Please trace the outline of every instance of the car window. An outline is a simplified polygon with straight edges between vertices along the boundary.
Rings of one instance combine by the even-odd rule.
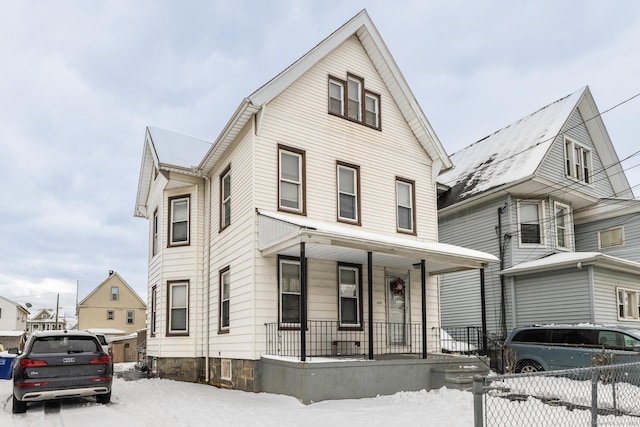
[[[548,331],[544,329],[527,329],[529,330],[524,330],[517,333],[511,341],[526,342],[539,343],[543,343],[547,342],[546,336]]]
[[[595,344],[593,337],[593,331],[589,330],[581,329],[552,329],[551,342],[558,344],[583,345],[591,345]]]
[[[622,336],[623,342],[623,346],[627,349],[632,349],[636,347],[640,346],[640,340],[637,339],[629,335],[625,334],[619,334]]]
[[[99,351],[96,341],[89,337],[71,337],[65,336],[63,337],[46,337],[38,338],[33,344],[31,352],[37,354],[60,353],[70,353],[93,352]]]
[[[101,345],[108,345],[108,344],[104,335],[96,335]]]

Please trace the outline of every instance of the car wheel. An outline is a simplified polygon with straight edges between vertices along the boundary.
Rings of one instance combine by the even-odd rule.
[[[27,403],[19,400],[13,394],[13,402],[12,411],[14,414],[26,412],[27,408]]]
[[[107,392],[109,393],[104,394],[96,395],[96,402],[102,404],[107,404],[110,402],[111,398],[111,391]]]
[[[531,360],[523,360],[517,363],[515,373],[530,373],[544,371],[544,368],[538,362]]]

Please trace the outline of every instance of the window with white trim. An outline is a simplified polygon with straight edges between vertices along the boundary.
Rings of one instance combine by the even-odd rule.
[[[189,281],[177,281],[175,282],[168,282],[168,326],[167,335],[183,335],[188,334],[188,309]]]
[[[126,315],[126,324],[129,325],[133,325],[135,320],[135,312],[132,310],[127,310]]]
[[[571,245],[571,236],[572,224],[570,212],[570,207],[564,204],[558,202],[554,202],[555,216],[556,240],[556,246],[559,248],[570,249]]]
[[[219,332],[225,332],[229,330],[230,324],[230,274],[229,267],[227,267],[219,272],[219,281],[220,285],[219,290],[220,307],[219,322]]]
[[[188,245],[190,240],[189,222],[190,214],[190,196],[179,196],[181,197],[170,198],[169,201],[170,206],[169,231],[169,246]]]
[[[361,303],[360,299],[361,291],[360,266],[340,263],[338,266],[339,315],[340,327],[357,327],[361,326]]]
[[[415,193],[414,182],[412,181],[399,178],[396,178],[396,195],[397,217],[397,230],[401,232],[406,232],[415,234],[415,211],[414,207]]]
[[[280,309],[279,318],[281,326],[299,327],[300,322],[301,292],[301,280],[300,261],[297,259],[281,257],[279,259],[279,305]]]
[[[231,215],[231,171],[229,165],[225,170],[220,177],[220,231],[230,225]]]
[[[356,223],[360,223],[359,194],[359,167],[339,162],[337,163],[338,211],[338,220],[346,222]]]
[[[624,231],[623,227],[615,227],[606,230],[602,230],[598,232],[598,243],[599,249],[604,249],[624,245]]]
[[[107,310],[106,316],[107,320],[114,320],[114,310]]]
[[[639,292],[636,290],[632,290],[621,288],[616,288],[618,308],[618,319],[639,319],[639,305],[640,301],[639,296]]]
[[[154,256],[158,253],[159,245],[159,218],[158,209],[156,208],[153,213],[152,230],[152,256]]]
[[[279,209],[296,213],[305,214],[305,188],[304,151],[289,148],[279,145]]]
[[[112,286],[111,289],[111,300],[113,301],[117,301],[119,298],[119,288],[116,286]]]
[[[582,145],[581,145],[570,139],[565,138],[565,152],[566,172],[567,176],[579,181],[589,184],[592,184],[592,161],[591,150]]]
[[[539,245],[544,243],[543,228],[542,229],[543,219],[543,212],[544,202],[540,201],[526,201],[518,201],[519,231],[521,245]]]
[[[151,306],[150,329],[150,334],[152,337],[155,336],[156,332],[157,310],[157,285],[153,285],[151,293]]]

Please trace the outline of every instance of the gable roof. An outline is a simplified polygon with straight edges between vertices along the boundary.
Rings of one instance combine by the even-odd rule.
[[[9,305],[14,305],[20,310],[29,315],[30,313],[27,309],[20,304],[8,298],[1,296],[0,295],[0,299],[1,299],[9,303]]]
[[[449,169],[453,164],[422,110],[383,40],[366,11],[362,10],[303,56],[242,101],[215,141],[209,148],[196,167],[190,167],[192,174],[208,173],[226,150],[255,114],[260,119],[261,110],[271,101],[319,62],[352,36],[357,36],[416,138],[433,161],[434,176],[442,169]],[[139,182],[134,216],[147,216],[145,204],[154,167],[162,166],[159,162],[157,148],[147,142],[151,134],[148,129]],[[189,170],[183,164],[178,166],[187,171]],[[188,144],[185,140],[181,140],[180,144]]]
[[[618,197],[633,197],[632,193],[607,132],[588,87],[584,87],[554,102],[451,155],[455,167],[443,173],[437,178],[440,184],[449,187],[449,191],[441,196],[439,202],[439,209],[451,206],[476,196],[533,178],[544,158],[575,109],[579,108],[587,128],[600,157],[606,167],[605,171]]]
[[[115,277],[137,298],[141,305],[146,307],[146,304],[140,297],[128,284],[118,273],[114,271],[110,271],[108,277],[95,288],[82,300],[78,303],[78,307],[82,305],[94,294],[111,279]]]

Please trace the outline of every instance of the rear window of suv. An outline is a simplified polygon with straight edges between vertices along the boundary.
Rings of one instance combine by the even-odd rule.
[[[62,353],[72,353],[93,352],[97,352],[101,351],[96,340],[90,337],[77,337],[64,336],[60,337],[44,337],[36,339],[32,347],[31,352],[37,354]]]

